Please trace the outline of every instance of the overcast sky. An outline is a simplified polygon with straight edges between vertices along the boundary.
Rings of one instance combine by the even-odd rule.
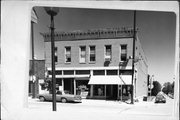
[[[137,11],[137,26],[139,29],[138,36],[141,42],[143,49],[148,60],[149,69],[148,70],[150,75],[154,75],[156,80],[162,83],[168,81],[172,82],[174,75],[175,51],[175,34],[176,18],[174,13],[166,12],[161,12],[141,11]],[[55,16],[55,25],[56,31],[64,31],[83,30],[104,28],[123,27],[133,27],[133,11],[114,10],[110,10],[84,9],[61,8],[57,16]],[[38,23],[34,25],[35,53],[37,59],[44,59],[44,44],[43,37],[38,33],[43,32],[49,32],[50,18],[47,14],[43,8],[35,8],[38,16]]]

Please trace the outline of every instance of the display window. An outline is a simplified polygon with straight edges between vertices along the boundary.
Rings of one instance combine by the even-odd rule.
[[[131,92],[131,85],[121,85],[123,86],[119,86],[119,96],[122,96],[123,99],[126,100],[130,98]],[[122,88],[121,89],[121,87],[122,87]],[[122,90],[122,91],[121,92],[121,90]]]
[[[77,80],[76,83],[76,93],[77,95],[81,95],[83,97],[87,97],[89,95],[90,87],[88,84],[88,80]]]
[[[93,88],[93,92],[94,90],[93,94],[94,92],[94,96],[105,96],[105,85],[95,85]]]

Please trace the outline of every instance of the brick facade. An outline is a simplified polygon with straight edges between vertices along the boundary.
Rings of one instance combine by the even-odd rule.
[[[72,81],[68,83],[73,88],[72,93],[77,94],[77,83],[79,79],[84,80],[79,83],[86,84],[89,88],[88,92],[90,92],[89,96],[91,97],[95,96],[94,93],[97,85],[89,85],[87,84],[90,79],[88,75],[92,75],[97,70],[104,70],[104,75],[108,75],[107,73],[108,71],[113,72],[112,70],[115,70],[113,74],[119,75],[125,73],[130,77],[133,75],[131,73],[132,69],[132,65],[133,41],[133,29],[127,28],[115,28],[111,29],[101,29],[97,30],[79,31],[55,33],[55,46],[57,51],[56,54],[57,58],[56,67],[56,71],[61,71],[61,74],[56,74],[56,78],[62,81],[63,90],[67,82],[68,77]],[[134,92],[136,97],[138,96],[147,95],[147,83],[148,69],[147,60],[142,49],[140,42],[137,38],[136,40],[135,55],[135,67]],[[51,54],[50,33],[40,33],[43,35],[45,43],[45,62],[46,66],[50,71],[51,67]],[[108,85],[110,84],[101,87],[104,89],[105,95],[105,99],[109,91],[113,94],[119,94],[117,95],[113,95],[119,99],[120,93],[118,93],[123,91],[118,91],[119,85],[116,89],[116,85]],[[80,47],[82,46],[86,47],[85,62],[80,64]],[[71,47],[71,62],[66,63],[65,60],[66,55],[65,54],[65,47]],[[105,53],[107,44],[111,46],[111,60],[106,62],[105,58]],[[121,45],[127,46],[125,52],[126,50],[126,61],[122,62],[121,59],[121,49]],[[95,62],[90,62],[90,46],[95,46]],[[88,71],[89,69],[89,74],[85,74],[84,78],[81,74],[81,77],[76,74],[78,70],[84,70]],[[70,75],[65,75],[64,72],[69,70],[74,72]],[[129,89],[127,86],[131,84],[129,82],[128,85],[124,85],[124,89]]]

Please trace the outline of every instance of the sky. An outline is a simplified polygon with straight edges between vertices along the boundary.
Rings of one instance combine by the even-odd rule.
[[[175,52],[175,37],[176,17],[174,13],[168,12],[141,11],[137,11],[136,16],[136,26],[139,28],[138,37],[140,40],[143,49],[148,60],[148,73],[155,76],[154,80],[158,81],[162,84],[167,81],[172,82],[174,77]],[[89,29],[109,28],[126,27],[133,27],[133,11],[123,10],[114,10],[92,9],[68,8],[60,8],[60,11],[54,19],[55,21],[55,31],[65,31],[65,32],[77,30],[83,30],[87,31]],[[35,7],[36,12],[38,16],[38,23],[34,25],[34,32],[35,50],[35,54],[36,58],[41,60],[44,59],[44,42],[43,37],[39,34],[42,32],[49,32],[50,20],[50,16],[45,12],[44,8],[40,7]]]

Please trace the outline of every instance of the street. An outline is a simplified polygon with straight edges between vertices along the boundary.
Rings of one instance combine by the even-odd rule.
[[[82,103],[65,103],[57,102],[57,110],[56,112],[52,112],[52,102],[41,102],[40,103],[38,99],[29,99],[29,108],[23,111],[22,115],[17,119],[24,120],[41,120],[39,119],[46,120],[70,120],[74,119],[74,120],[78,119],[91,120],[98,120],[96,119],[102,120],[100,119],[107,120],[111,119],[114,120],[120,120],[118,119],[125,120],[145,120],[143,119],[150,120],[169,120],[171,119],[172,109],[173,99],[167,98],[167,100],[166,104],[154,104],[152,100],[152,102],[145,102],[143,101],[137,102],[133,105],[122,102],[116,101],[96,100],[92,100],[84,99],[83,98]]]

